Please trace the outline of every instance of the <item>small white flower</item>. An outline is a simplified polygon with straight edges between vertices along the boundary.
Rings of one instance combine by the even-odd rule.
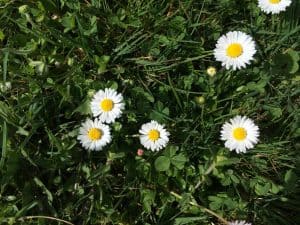
[[[79,130],[79,134],[77,138],[81,143],[84,148],[88,150],[100,150],[109,143],[111,142],[111,138],[110,129],[108,125],[103,124],[97,119],[96,118],[93,122],[91,119],[87,119],[81,126]]]
[[[263,11],[268,14],[277,14],[281,12],[286,10],[286,8],[293,2],[290,0],[258,0],[258,5],[261,9]]]
[[[256,53],[255,44],[251,36],[239,31],[233,31],[221,36],[218,40],[216,46],[214,50],[214,55],[216,60],[221,62],[223,67],[224,65],[228,69],[232,68],[234,70],[246,67],[247,64],[250,64],[250,62],[253,58],[254,54]]]
[[[169,141],[169,137],[170,133],[164,128],[164,125],[162,125],[155,121],[150,122],[142,125],[141,129],[139,130],[140,136],[140,141],[143,146],[148,149],[150,149],[153,151],[157,151],[165,147]]]
[[[116,119],[120,117],[124,108],[123,97],[122,95],[117,93],[114,89],[107,88],[103,91],[104,90],[99,90],[94,96],[91,102],[91,109],[94,117],[98,117],[101,122],[109,123],[113,123]]]
[[[229,222],[229,225],[251,225],[251,223],[246,223],[246,221],[232,221],[234,222]]]
[[[250,149],[254,147],[254,146],[258,141],[259,134],[259,130],[258,126],[255,125],[253,121],[245,116],[237,116],[231,119],[230,118],[230,122],[226,122],[222,127],[221,132],[221,140],[225,141],[225,147],[229,148],[231,152],[232,151],[234,150],[238,153],[242,152],[245,153],[247,149]]]

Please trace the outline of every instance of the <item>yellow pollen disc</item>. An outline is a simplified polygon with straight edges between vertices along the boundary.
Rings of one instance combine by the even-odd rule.
[[[114,102],[110,99],[104,99],[100,104],[101,109],[106,112],[108,112],[112,110],[114,106]]]
[[[160,137],[160,132],[157,130],[153,129],[151,130],[150,130],[148,134],[148,138],[152,141],[157,141]]]
[[[88,132],[88,137],[93,141],[95,141],[101,139],[101,138],[103,134],[101,130],[97,128],[91,128]]]
[[[236,127],[233,131],[233,136],[236,140],[240,141],[244,140],[247,136],[247,132],[245,128],[239,127],[237,129]]]
[[[240,56],[243,52],[243,48],[241,44],[237,43],[232,43],[234,44],[231,44],[228,46],[226,51],[228,56],[232,58],[235,58]]]
[[[281,2],[281,0],[270,0],[268,1],[272,4],[277,4]]]

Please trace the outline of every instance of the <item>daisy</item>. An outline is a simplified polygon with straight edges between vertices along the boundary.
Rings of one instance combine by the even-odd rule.
[[[293,2],[290,0],[258,0],[258,5],[261,9],[263,11],[268,14],[270,13],[273,14],[277,14],[281,12],[286,10],[286,8]]]
[[[100,150],[109,143],[111,142],[111,138],[110,129],[108,125],[103,124],[97,119],[96,118],[93,122],[91,119],[87,119],[81,126],[79,130],[79,134],[77,138],[81,143],[84,148],[88,150]]]
[[[227,122],[222,126],[221,135],[221,140],[225,141],[225,147],[229,148],[231,152],[232,151],[234,150],[238,153],[242,152],[245,153],[247,149],[250,149],[254,147],[254,146],[258,141],[259,134],[259,130],[258,126],[255,125],[253,121],[245,116],[236,116],[228,122]]]
[[[117,93],[115,90],[108,88],[104,89],[106,90],[99,90],[94,96],[91,102],[91,109],[94,117],[98,117],[101,122],[109,123],[113,123],[116,119],[120,117],[124,108],[123,97],[122,95]]]
[[[143,146],[148,149],[151,149],[152,151],[156,151],[161,149],[165,147],[169,141],[168,135],[169,137],[170,133],[164,128],[164,125],[162,125],[157,122],[152,120],[151,122],[142,125],[141,129],[139,130],[140,136],[140,141]]]
[[[226,34],[220,37],[217,42],[216,47],[214,50],[214,55],[216,60],[222,62],[222,66],[225,66],[227,70],[231,68],[234,70],[246,67],[247,64],[250,64],[250,61],[253,60],[253,55],[256,53],[255,44],[251,36],[239,31],[233,31]]]
[[[229,222],[229,225],[251,225],[251,223],[246,223],[246,221],[232,221],[234,222]]]

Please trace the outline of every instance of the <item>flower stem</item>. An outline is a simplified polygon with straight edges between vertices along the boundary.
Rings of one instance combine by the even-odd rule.
[[[200,205],[195,202],[189,202],[190,205],[195,206],[199,208],[208,213],[217,218],[223,223],[226,225],[229,225],[229,222],[222,217],[216,213],[205,207]],[[172,191],[169,193],[179,199],[182,199],[182,196]]]
[[[58,218],[47,216],[26,216],[24,217],[18,218],[19,221],[25,220],[36,219],[45,219],[52,220],[64,223],[70,225],[75,225],[72,223]]]
[[[6,159],[7,143],[7,124],[5,120],[3,121],[2,132],[2,151],[0,163],[0,169],[2,169],[4,165]],[[7,50],[5,53],[4,51],[3,66],[3,85],[5,88],[6,82],[7,72],[8,56],[9,52]]]

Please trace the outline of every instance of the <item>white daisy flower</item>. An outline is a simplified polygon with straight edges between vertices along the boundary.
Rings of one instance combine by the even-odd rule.
[[[108,88],[104,89],[106,90],[99,90],[94,96],[91,102],[91,109],[94,117],[98,117],[101,122],[109,123],[113,123],[116,119],[120,117],[124,108],[123,97],[122,95],[117,93],[115,90]]]
[[[222,66],[225,66],[227,70],[231,68],[234,70],[246,67],[247,64],[250,64],[250,61],[253,60],[253,55],[256,53],[255,44],[251,36],[239,31],[233,31],[221,36],[218,40],[216,46],[214,50],[214,55],[216,60],[222,62]]]
[[[110,129],[108,125],[103,124],[97,119],[96,118],[93,122],[91,119],[87,119],[81,126],[79,130],[79,134],[77,138],[81,143],[84,148],[88,150],[100,150],[109,143],[111,142],[111,138]]]
[[[226,122],[222,127],[221,132],[221,140],[225,141],[225,147],[229,148],[231,152],[232,151],[234,150],[238,153],[242,152],[245,153],[247,149],[250,149],[254,147],[254,146],[258,141],[259,134],[259,130],[258,126],[255,125],[253,121],[245,116],[237,116],[232,119],[230,119],[230,122]]]
[[[143,146],[148,149],[150,149],[153,151],[157,151],[165,147],[169,141],[168,135],[169,137],[170,133],[164,128],[164,125],[162,125],[157,122],[152,120],[151,122],[142,125],[141,129],[139,130],[140,136],[140,141]]]
[[[277,14],[281,12],[286,10],[287,7],[291,5],[292,1],[290,0],[258,0],[258,5],[261,9],[263,11],[268,14]]]
[[[246,221],[232,221],[234,222],[229,222],[229,225],[251,225],[251,223],[246,223]]]

